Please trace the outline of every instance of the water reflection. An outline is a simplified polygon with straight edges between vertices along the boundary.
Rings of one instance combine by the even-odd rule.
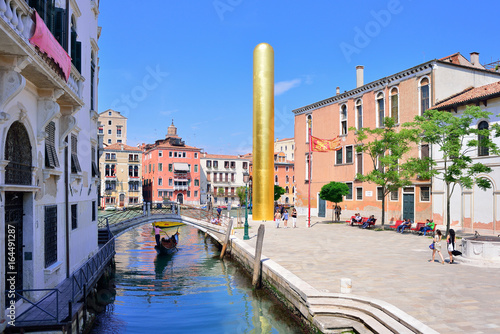
[[[116,295],[114,305],[110,305],[104,313],[99,315],[97,323],[92,333],[142,333],[151,329],[163,333],[302,333],[300,324],[294,321],[286,310],[263,290],[252,291],[251,286],[251,277],[233,262],[219,260],[219,249],[193,227],[183,226],[179,229],[180,237],[178,252],[168,255],[157,255],[154,249],[154,237],[151,233],[151,227],[146,225],[127,232],[118,238],[116,245],[116,273],[115,277]]]

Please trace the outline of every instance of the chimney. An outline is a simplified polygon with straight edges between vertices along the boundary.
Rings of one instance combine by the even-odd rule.
[[[470,55],[470,60],[471,64],[475,67],[479,67],[480,66],[479,59],[479,53],[477,52],[471,52]]]
[[[336,95],[339,95],[340,93],[340,87],[337,86],[336,89]]]
[[[363,86],[364,82],[363,84],[364,78],[363,79],[364,70],[364,66],[360,65],[356,66],[356,86],[357,88]]]

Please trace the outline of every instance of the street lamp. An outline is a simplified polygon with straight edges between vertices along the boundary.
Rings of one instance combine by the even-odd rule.
[[[252,178],[250,175],[249,180],[249,194],[250,198],[249,202],[250,202],[249,214],[252,215],[252,196],[253,198],[252,193]]]
[[[245,199],[246,197],[245,204],[245,218],[244,231],[244,235],[243,239],[245,240],[249,240],[248,229],[249,225],[248,224],[248,190],[249,174],[248,172],[244,172],[243,175],[243,180],[245,184]]]

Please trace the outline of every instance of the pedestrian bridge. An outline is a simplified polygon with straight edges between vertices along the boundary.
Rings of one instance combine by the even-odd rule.
[[[221,217],[220,224],[214,224],[210,222],[213,215],[211,211],[187,205],[172,204],[167,206],[163,205],[159,205],[151,207],[150,203],[144,203],[141,205],[125,208],[124,210],[116,211],[109,214],[100,216],[98,220],[99,236],[100,243],[103,243],[113,236],[117,237],[126,231],[137,226],[145,224],[163,221],[180,222],[194,227],[210,235],[217,240],[222,243],[226,234],[231,222],[231,218],[225,217]]]

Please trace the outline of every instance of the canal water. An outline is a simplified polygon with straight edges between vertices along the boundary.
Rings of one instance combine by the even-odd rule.
[[[219,259],[220,251],[210,238],[204,239],[204,234],[186,224],[179,228],[180,238],[177,253],[165,256],[158,256],[154,248],[154,236],[150,225],[143,225],[121,235],[116,241],[116,270],[114,282],[116,292],[114,303],[107,306],[105,311],[99,314],[94,327],[91,333],[224,333],[306,333],[303,325],[266,290],[251,290],[251,278],[236,262]],[[176,228],[164,229],[169,234],[175,233]]]

